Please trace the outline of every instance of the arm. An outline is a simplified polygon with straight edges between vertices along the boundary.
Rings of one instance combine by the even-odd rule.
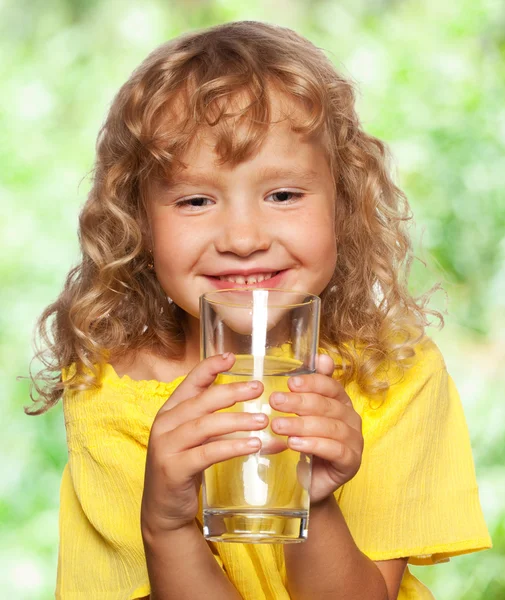
[[[288,582],[287,586],[292,600],[311,600],[315,598],[319,600],[342,598],[349,600],[396,600],[407,559],[384,561],[379,566],[365,556],[357,547],[350,533],[343,516],[333,496],[311,507],[310,514],[309,535],[307,541],[301,544],[285,545],[284,550]]]
[[[238,431],[255,431],[266,426],[266,416],[261,423],[252,419],[253,415],[245,412],[219,413],[219,410],[259,396],[262,392],[262,384],[255,382],[237,382],[212,387],[217,374],[231,367],[235,359],[232,354],[209,357],[198,364],[159,410],[151,428],[147,452],[141,511],[141,529],[153,600],[240,600],[241,596],[218,565],[195,520],[199,505],[198,491],[201,485],[203,471],[212,465],[222,461],[256,452],[261,444],[259,438],[233,439],[222,439],[221,436]]]
[[[334,368],[333,360],[320,354],[316,372],[288,380],[288,387],[292,392],[281,399],[274,393],[269,400],[275,408],[283,400],[281,410],[300,416],[272,420],[272,430],[288,436],[288,446],[313,454],[312,475],[310,491],[311,503],[308,540],[302,544],[284,547],[287,575],[287,586],[293,600],[331,599],[340,598],[350,600],[396,600],[407,559],[402,558],[375,563],[360,551],[353,538],[334,496],[335,490],[351,480],[359,470],[364,447],[361,418],[341,384],[331,378]]]
[[[149,532],[146,527],[142,527],[142,532],[148,571],[151,588],[150,600],[199,600],[203,598],[207,600],[242,600],[239,593],[226,576],[216,561],[211,551],[196,524],[192,523],[182,528],[172,531]]]

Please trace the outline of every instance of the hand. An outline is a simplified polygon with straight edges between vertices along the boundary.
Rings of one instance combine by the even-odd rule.
[[[312,476],[310,494],[311,504],[315,504],[329,497],[342,485],[351,479],[359,470],[363,449],[363,437],[361,431],[361,418],[355,410],[349,397],[340,383],[332,378],[334,363],[328,355],[318,355],[316,374],[302,375],[288,379],[288,386],[291,392],[285,394],[273,393],[270,398],[270,404],[276,410],[299,415],[299,417],[273,418],[271,424],[272,430],[279,434],[288,436],[288,447],[307,454],[313,454]],[[300,439],[302,444],[295,444],[294,436]],[[286,402],[279,402],[283,395]]]
[[[259,438],[253,437],[207,441],[213,437],[236,432],[260,430],[267,426],[268,418],[265,414],[262,422],[254,421],[253,414],[244,412],[216,413],[217,410],[233,406],[237,402],[247,401],[259,397],[263,391],[263,384],[259,382],[241,382],[211,386],[218,374],[231,368],[235,361],[234,355],[216,355],[204,360],[196,366],[157,413],[152,426],[147,452],[144,488],[141,511],[142,530],[151,532],[172,531],[193,523],[198,511],[198,496],[204,470],[214,464],[232,458],[257,452],[261,444]]]

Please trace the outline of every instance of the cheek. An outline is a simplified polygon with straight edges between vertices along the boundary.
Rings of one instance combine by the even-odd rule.
[[[336,247],[335,226],[332,214],[327,210],[320,211],[315,211],[309,215],[305,222],[301,226],[304,243],[311,255],[317,256],[319,260],[323,259],[327,263],[336,261]]]
[[[166,262],[181,257],[181,248],[184,248],[188,241],[183,227],[178,227],[174,219],[159,217],[152,220],[151,227],[153,242],[153,252],[156,258],[160,261]],[[191,247],[191,244],[186,247]]]
[[[175,232],[161,230],[157,231],[153,228],[153,254],[157,264],[162,265],[166,268],[173,264],[177,249],[180,248],[180,240]]]
[[[155,266],[156,276],[166,295],[173,299],[180,306],[186,311],[184,299],[181,295],[181,282],[192,265],[191,252],[192,247],[181,233],[181,229],[176,227],[170,227],[167,223],[159,222],[153,224],[152,228],[153,244],[153,253]]]
[[[337,246],[334,221],[330,212],[321,210],[318,214],[313,215],[313,217],[306,225],[304,231],[304,248],[303,252],[310,258],[310,265],[308,265],[322,285],[322,290],[328,284],[332,277],[336,266],[337,254]]]

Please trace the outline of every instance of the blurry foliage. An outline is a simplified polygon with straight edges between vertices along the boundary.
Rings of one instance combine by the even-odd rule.
[[[86,175],[92,169],[95,137],[115,92],[141,60],[158,44],[186,30],[238,19],[265,20],[292,27],[326,50],[336,65],[358,83],[358,108],[365,128],[390,144],[395,160],[399,185],[408,193],[418,225],[412,231],[418,253],[429,267],[414,262],[412,287],[420,293],[442,278],[449,297],[449,327],[436,336],[462,396],[472,438],[483,508],[495,545],[492,551],[458,557],[448,564],[412,569],[442,599],[497,600],[505,597],[504,561],[505,555],[505,496],[504,389],[505,196],[502,183],[505,164],[505,4],[499,0],[404,0],[337,0],[257,2],[242,0],[189,1],[41,0],[0,2],[0,212],[0,301],[0,371],[7,425],[2,435],[2,476],[0,480],[0,575],[4,597],[44,600],[53,596],[57,557],[59,482],[67,458],[61,404],[43,417],[27,418],[21,409],[28,404],[28,381],[15,382],[15,374],[27,374],[33,325],[40,312],[57,295],[67,271],[78,259],[77,214],[90,186]],[[435,306],[443,306],[442,297],[434,297]]]

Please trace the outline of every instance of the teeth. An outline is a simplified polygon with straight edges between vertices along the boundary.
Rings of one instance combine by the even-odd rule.
[[[250,275],[246,277],[240,275],[234,276],[220,276],[219,279],[223,281],[227,281],[235,283],[242,285],[249,285],[264,281],[269,279],[273,277],[277,273],[267,273],[263,274]]]

